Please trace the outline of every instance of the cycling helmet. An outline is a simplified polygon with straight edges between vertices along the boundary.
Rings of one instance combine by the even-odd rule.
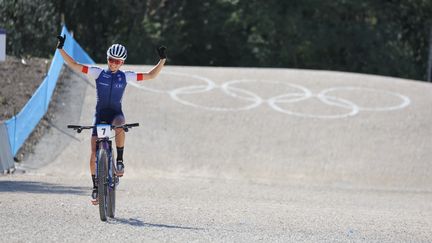
[[[122,45],[118,44],[113,44],[107,51],[107,56],[112,58],[119,59],[120,59],[124,61],[127,57],[127,52],[126,48]]]

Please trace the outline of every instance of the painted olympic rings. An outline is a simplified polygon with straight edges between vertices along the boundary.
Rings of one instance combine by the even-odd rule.
[[[169,95],[171,99],[184,105],[206,110],[215,111],[237,111],[250,110],[266,103],[269,107],[278,112],[294,116],[309,118],[333,119],[349,117],[357,115],[361,111],[391,111],[405,108],[411,103],[410,98],[401,94],[393,92],[368,88],[348,86],[346,87],[334,87],[323,90],[316,94],[312,93],[308,88],[300,85],[286,82],[271,80],[250,80],[248,79],[227,81],[220,86],[208,78],[196,75],[174,72],[163,72],[173,77],[187,78],[188,81],[193,80],[197,80],[201,84],[185,86],[168,90],[150,88],[140,84],[132,82],[131,85],[140,89],[156,93],[164,93]],[[182,96],[198,94],[212,91],[220,91],[226,96],[240,101],[247,104],[237,107],[223,107],[202,105],[184,98]],[[386,106],[361,106],[345,98],[338,97],[333,93],[342,92],[346,93],[359,91],[372,93],[376,95],[390,97],[400,100],[397,104],[393,104]],[[317,112],[301,112],[290,110],[282,105],[291,105],[312,99],[330,107],[334,110],[341,111],[340,114],[320,114]],[[278,94],[269,98],[264,98],[251,91],[236,86],[241,85],[250,84],[255,83],[262,85],[281,85],[288,89],[293,90],[288,93]]]

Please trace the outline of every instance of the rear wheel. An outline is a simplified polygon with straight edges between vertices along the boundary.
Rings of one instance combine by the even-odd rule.
[[[109,197],[108,210],[108,216],[112,218],[116,217],[115,216],[115,187],[113,188],[109,187],[108,190]]]
[[[107,210],[108,196],[107,198],[108,187],[107,183],[108,173],[107,169],[108,167],[108,158],[106,150],[102,148],[99,152],[97,160],[98,161],[97,165],[98,175],[98,196],[99,206],[100,218],[103,222],[107,220]]]
[[[112,185],[108,186],[108,196],[108,216],[112,218],[116,217],[115,216],[115,208],[116,190],[116,181],[117,179],[115,173],[114,160],[115,159],[111,158],[111,169],[109,172],[112,179]]]

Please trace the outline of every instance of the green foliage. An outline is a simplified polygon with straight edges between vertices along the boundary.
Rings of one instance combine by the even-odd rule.
[[[160,44],[167,45],[169,64],[186,65],[281,67],[337,70],[377,74],[417,79],[425,79],[432,12],[432,1],[427,0],[387,1],[366,0],[362,1],[342,0],[327,1],[313,0],[268,1],[250,0],[149,0],[145,1],[133,0],[104,0],[82,1],[62,0],[36,1],[0,0],[1,6],[0,15],[1,27],[8,29],[8,53],[15,55],[29,54],[43,56],[50,55],[55,44],[55,37],[60,26],[60,13],[64,13],[67,26],[73,31],[76,39],[97,62],[105,62],[107,48],[113,43],[123,43],[129,50],[128,63],[156,63],[157,57],[154,48]]]
[[[43,57],[49,55],[55,47],[56,40],[48,37],[52,36],[56,36],[59,29],[58,20],[57,22],[58,16],[55,12],[54,6],[51,2],[42,0],[0,0],[0,27],[5,29],[7,33],[7,47],[6,47],[8,55],[21,56],[29,55]]]

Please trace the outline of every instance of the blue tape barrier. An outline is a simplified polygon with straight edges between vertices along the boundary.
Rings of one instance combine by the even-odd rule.
[[[48,110],[49,104],[63,65],[64,61],[58,50],[56,50],[48,72],[41,84],[21,111],[13,117],[5,122],[7,128],[12,155],[13,153],[14,157],[31,133]],[[61,36],[66,35],[66,41],[64,46],[64,50],[67,51],[70,56],[80,63],[91,64],[95,63],[74,39],[65,26],[62,27]]]

